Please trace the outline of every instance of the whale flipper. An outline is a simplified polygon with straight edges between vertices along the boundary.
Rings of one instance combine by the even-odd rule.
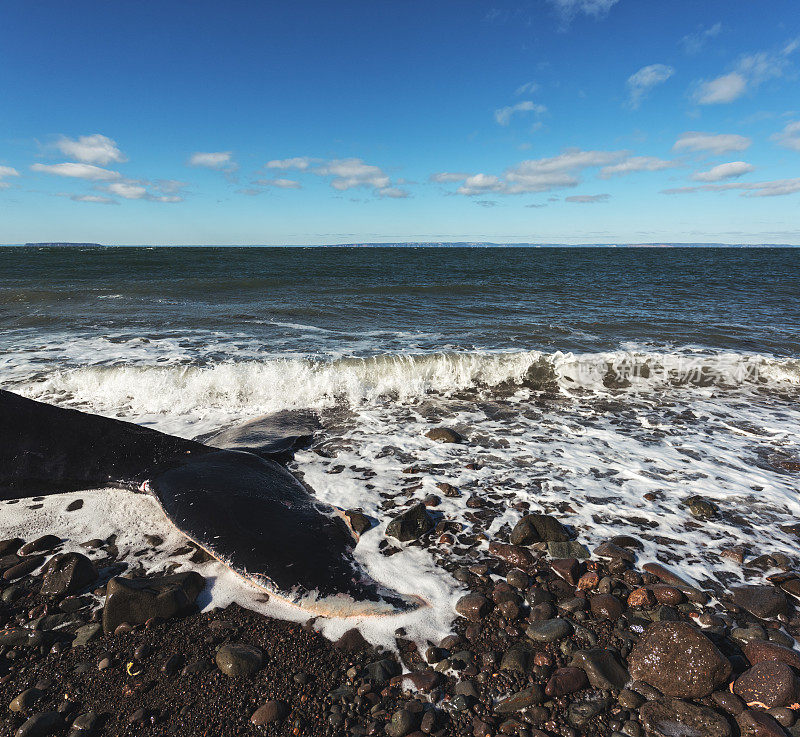
[[[333,511],[318,502],[297,479],[277,463],[246,452],[224,450],[188,459],[150,481],[149,486],[169,519],[189,538],[244,577],[290,601],[324,612],[335,609],[345,611],[351,606],[342,597],[361,602],[373,602],[375,612],[395,608],[408,608],[412,605],[395,593],[383,591],[355,565],[351,554],[355,542],[349,529]]]

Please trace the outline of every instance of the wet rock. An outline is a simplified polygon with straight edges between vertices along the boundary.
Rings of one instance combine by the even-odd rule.
[[[19,554],[24,556],[33,553],[38,553],[50,551],[61,544],[61,539],[53,535],[48,534],[40,537],[22,546],[19,550]]]
[[[24,577],[31,573],[42,565],[45,561],[45,556],[41,555],[30,555],[22,558],[20,562],[7,568],[3,573],[3,579],[7,581],[14,581]]]
[[[516,712],[534,705],[541,704],[544,700],[544,695],[540,686],[534,683],[531,687],[515,693],[499,701],[494,707],[494,712],[498,714],[508,714]]]
[[[492,541],[489,546],[489,553],[515,566],[528,567],[534,562],[533,556],[528,549],[520,546]]]
[[[410,681],[413,686],[418,690],[424,693],[429,693],[440,686],[442,679],[441,674],[431,669],[417,671],[405,675],[401,679]]]
[[[595,548],[593,552],[599,557],[611,559],[623,560],[630,563],[635,563],[635,555],[629,550],[619,546],[611,542],[604,542]]]
[[[385,729],[386,733],[390,737],[404,737],[416,729],[419,723],[419,716],[408,709],[401,709],[395,711]]]
[[[530,514],[522,517],[513,528],[509,539],[512,544],[519,545],[529,545],[539,541],[550,542],[566,542],[572,539],[567,529],[553,516],[542,514]],[[558,556],[562,558],[571,556]]]
[[[560,618],[556,618],[530,624],[525,633],[527,637],[535,642],[544,644],[557,641],[573,633],[573,627],[569,622]]]
[[[718,509],[717,505],[701,496],[696,495],[690,497],[685,500],[684,504],[695,518],[700,519],[709,519],[713,517],[718,513]]]
[[[485,617],[492,611],[493,605],[491,601],[481,594],[477,593],[470,593],[461,598],[456,604],[456,610],[459,615],[473,622],[481,621]]]
[[[659,563],[655,562],[649,562],[642,565],[642,570],[655,576],[661,581],[669,585],[675,586],[687,595],[687,598],[698,603],[705,603],[708,598],[706,594],[699,590],[671,571]]]
[[[17,537],[0,540],[0,557],[15,553],[17,552],[24,542],[21,538]]]
[[[596,696],[594,695],[589,698],[575,701],[569,705],[567,712],[567,721],[574,727],[581,729],[585,728],[592,719],[607,709],[611,700],[603,696]]]
[[[794,711],[788,708],[782,707],[774,707],[776,708],[769,709],[767,713],[777,721],[782,727],[792,727],[796,721]]]
[[[736,679],[733,689],[734,693],[739,696],[748,704],[756,703],[766,708],[788,706],[797,702],[800,694],[800,683],[791,668],[784,663],[774,662],[763,662],[751,667]]]
[[[657,604],[653,591],[648,587],[638,587],[631,592],[627,598],[627,603],[629,607],[638,608],[651,608]]]
[[[622,602],[615,596],[611,594],[598,594],[590,597],[590,605],[592,613],[597,619],[609,619],[615,621],[621,616],[624,610]]]
[[[750,710],[746,710],[741,713],[736,720],[739,726],[741,737],[785,737],[785,732],[778,722],[771,716],[764,712]]]
[[[577,585],[580,572],[580,566],[578,560],[574,558],[566,559],[555,559],[550,562],[551,568],[557,575],[572,585]]]
[[[287,704],[279,700],[272,700],[266,702],[253,713],[250,720],[254,725],[260,726],[264,726],[281,722],[288,716],[290,710]]]
[[[385,658],[380,660],[372,662],[365,666],[365,677],[370,681],[376,684],[381,684],[388,683],[390,679],[400,673],[400,665],[393,659],[389,658]]]
[[[27,592],[22,585],[12,585],[2,591],[2,595],[0,597],[5,604],[12,604],[25,596]]]
[[[35,715],[29,718],[15,733],[15,737],[45,737],[53,734],[61,730],[64,725],[62,715],[56,711],[47,711]]]
[[[586,674],[590,684],[594,688],[605,690],[615,689],[620,690],[624,688],[630,678],[627,670],[621,665],[616,657],[611,651],[599,648],[579,651],[574,654],[570,665],[581,668]]]
[[[557,669],[550,678],[545,687],[545,693],[549,696],[562,696],[570,694],[580,690],[588,686],[588,680],[585,672],[582,669],[568,666]]]
[[[663,584],[655,584],[651,589],[655,599],[660,604],[674,606],[680,604],[685,601],[685,594],[676,587]]]
[[[113,578],[108,582],[105,603],[102,616],[103,628],[106,633],[113,633],[121,623],[142,624],[155,617],[165,620],[188,612],[205,585],[205,579],[199,574],[193,571],[160,577],[137,579]]]
[[[352,628],[344,633],[334,644],[334,648],[347,652],[353,652],[368,648],[369,644],[357,628]]]
[[[90,711],[81,714],[76,717],[72,723],[71,727],[74,733],[78,735],[88,735],[93,733],[98,729],[100,722],[98,715],[94,711]]]
[[[704,634],[685,622],[660,622],[651,624],[628,657],[629,674],[635,679],[641,680],[655,687],[668,696],[683,698],[699,698],[708,695],[718,687],[727,684],[732,669],[729,661]]]
[[[768,619],[782,614],[786,614],[788,610],[788,603],[785,593],[774,586],[762,585],[749,585],[731,588],[733,602],[755,616],[761,619]]]
[[[547,542],[547,555],[552,558],[567,558],[586,559],[590,558],[590,554],[588,548],[584,545],[575,541],[570,541],[566,542]]]
[[[459,490],[454,486],[448,483],[444,482],[440,482],[435,485],[447,497],[452,498],[456,498],[460,496]]]
[[[418,503],[393,518],[386,528],[386,535],[393,537],[401,542],[405,542],[417,539],[435,527],[433,521],[425,506]]]
[[[347,510],[343,513],[347,518],[351,527],[356,534],[361,535],[370,529],[372,525],[368,517],[360,510]]]
[[[450,428],[441,427],[431,429],[424,434],[428,438],[436,442],[445,443],[459,443],[463,442],[463,437],[456,431]]]
[[[82,554],[73,552],[60,554],[53,556],[44,569],[44,575],[41,590],[42,596],[55,597],[76,593],[94,583],[98,579],[98,574],[90,560]]]
[[[262,651],[256,647],[244,644],[227,644],[219,648],[216,653],[215,660],[217,666],[222,673],[231,677],[249,677],[259,670],[265,661]]]
[[[639,710],[640,720],[648,735],[655,737],[731,737],[731,729],[726,719],[712,709],[676,699],[660,701],[648,701]]]
[[[784,663],[796,669],[800,669],[800,653],[787,647],[766,641],[754,640],[747,643],[744,647],[744,653],[751,665],[755,665],[764,662],[777,662]]]
[[[515,671],[523,674],[528,672],[530,664],[531,653],[528,649],[518,646],[511,648],[503,654],[500,665],[500,670],[506,670]]]
[[[737,696],[731,692],[726,690],[723,690],[712,693],[711,697],[715,704],[728,713],[734,715],[740,714],[744,710],[745,706],[744,702]]]
[[[19,712],[24,713],[30,711],[37,702],[41,699],[43,692],[37,688],[30,688],[23,691],[10,702],[9,709],[13,712]]]
[[[72,643],[72,647],[79,647],[85,645],[99,635],[102,629],[101,625],[97,623],[90,623],[80,627],[76,630],[75,637]]]

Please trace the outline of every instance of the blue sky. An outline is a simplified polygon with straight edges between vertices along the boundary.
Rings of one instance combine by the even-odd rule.
[[[393,241],[800,243],[800,23],[795,0],[674,0],[529,0],[525,2],[258,2],[9,1],[0,6],[0,243],[59,240],[131,244],[292,244]]]

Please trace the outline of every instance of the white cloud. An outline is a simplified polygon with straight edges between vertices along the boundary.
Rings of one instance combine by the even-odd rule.
[[[285,170],[292,169],[296,169],[302,171],[309,169],[312,164],[320,162],[318,161],[320,160],[309,157],[295,157],[279,160],[272,160],[266,163],[266,167],[269,168]]]
[[[781,132],[774,134],[771,139],[783,147],[796,151],[800,151],[800,121],[794,121],[788,123]]]
[[[391,186],[391,179],[377,166],[369,165],[359,158],[349,158],[329,161],[315,169],[314,173],[323,176],[332,176],[331,186],[340,191],[345,191],[353,188],[366,187],[380,190]]]
[[[492,191],[502,191],[504,185],[498,177],[493,175],[477,174],[468,177],[457,191],[460,194],[469,196]]]
[[[750,183],[709,184],[693,187],[685,187],[663,190],[661,194],[685,194],[703,191],[718,192],[733,190],[742,190],[742,197],[761,197],[782,196],[800,192],[800,178],[788,179]]]
[[[716,182],[741,176],[754,171],[755,167],[748,163],[741,161],[736,161],[722,164],[715,166],[708,171],[698,172],[692,175],[692,180],[704,182]]]
[[[7,166],[0,166],[0,189],[5,189],[11,187],[10,183],[2,181],[4,179],[10,177],[14,177],[19,176],[19,172],[15,168]]]
[[[685,36],[681,39],[681,43],[684,47],[686,53],[693,54],[699,53],[705,45],[708,40],[717,36],[722,30],[722,24],[718,22],[707,28],[701,28],[696,32]]]
[[[641,68],[635,73],[628,78],[627,83],[629,94],[629,103],[632,108],[638,108],[642,100],[649,92],[654,87],[665,82],[673,75],[675,71],[673,67],[662,64],[653,64]]]
[[[85,163],[66,162],[51,165],[36,163],[31,166],[32,171],[50,174],[60,176],[95,181],[109,181],[121,178],[121,173]]]
[[[177,180],[157,180],[154,187],[161,192],[167,194],[175,194],[186,188],[188,183]]]
[[[659,171],[677,166],[675,162],[660,159],[656,157],[637,156],[627,158],[618,163],[603,167],[600,171],[599,176],[604,179],[607,179],[614,176],[624,176],[631,173],[646,171]]]
[[[789,57],[800,48],[800,39],[789,40],[779,51],[764,51],[742,56],[737,63],[734,70],[709,81],[702,81],[695,91],[694,100],[701,105],[730,103],[742,96],[749,89],[754,89],[767,80],[783,77],[789,67]]]
[[[496,121],[503,126],[507,126],[514,114],[522,112],[533,112],[538,115],[544,113],[548,110],[545,105],[536,104],[531,101],[524,101],[513,105],[495,110],[494,116]]]
[[[202,167],[217,170],[234,171],[238,166],[233,158],[233,154],[230,150],[225,152],[196,152],[191,155],[188,162],[189,165],[195,167]]]
[[[132,182],[115,182],[107,185],[107,190],[111,193],[127,199],[142,199],[146,197],[148,189],[140,184]]]
[[[579,13],[599,17],[606,15],[609,11],[619,0],[548,0],[560,13],[564,19],[569,20]]]
[[[739,72],[732,72],[712,80],[701,83],[695,94],[695,99],[698,104],[706,105],[711,104],[722,104],[731,102],[743,95],[747,87],[747,80]]]
[[[396,185],[404,183],[403,179],[393,183],[390,177],[379,166],[368,164],[361,158],[353,158],[326,160],[304,156],[291,158],[271,160],[264,167],[280,171],[295,170],[302,172],[308,172],[320,177],[329,178],[331,187],[340,192],[358,188],[372,188],[374,196],[397,199],[409,197],[409,193]],[[272,186],[288,189],[301,187],[300,182],[285,178],[255,180],[254,184],[264,186]]]
[[[712,134],[692,131],[682,134],[673,146],[673,150],[694,153],[708,153],[714,155],[719,155],[735,151],[745,151],[751,144],[751,139],[735,134]]]
[[[599,194],[597,195],[582,195],[565,197],[566,202],[581,204],[589,204],[605,202],[610,199],[610,194]]]
[[[144,200],[152,202],[169,203],[175,203],[182,202],[184,198],[179,192],[185,187],[185,183],[173,180],[161,180],[154,184],[149,182],[130,179],[110,183],[98,188],[112,195],[129,200]]]
[[[504,171],[502,178],[481,173],[468,177],[456,193],[468,196],[489,192],[496,192],[506,194],[517,194],[549,191],[556,188],[574,187],[580,183],[579,175],[583,169],[613,165],[628,157],[628,151],[585,151],[578,149],[568,149],[554,157],[525,161]]]
[[[60,196],[65,196],[74,201],[79,202],[101,204],[118,204],[114,199],[100,195],[86,194],[81,195],[73,194],[68,195],[66,194],[60,194]]]
[[[539,89],[539,85],[535,81],[530,81],[521,85],[516,89],[514,94],[517,96],[524,94],[532,94]]]
[[[63,135],[55,142],[55,147],[68,157],[84,163],[106,165],[113,162],[121,163],[128,160],[119,149],[115,141],[101,134],[92,134],[94,135],[81,136],[77,139],[71,139]]]
[[[394,199],[403,199],[409,197],[409,193],[401,188],[395,187],[387,187],[377,191],[377,194],[381,197],[386,197]]]
[[[429,181],[437,183],[446,183],[459,182],[463,181],[469,177],[469,173],[447,172],[440,172],[430,175]]]
[[[284,189],[298,189],[302,188],[300,182],[285,178],[276,178],[274,179],[262,179],[256,180],[255,184],[266,187],[274,187]]]

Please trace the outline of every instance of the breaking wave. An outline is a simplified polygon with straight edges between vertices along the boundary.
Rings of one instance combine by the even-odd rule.
[[[199,408],[235,413],[262,413],[291,408],[324,408],[343,402],[356,406],[386,398],[408,401],[430,394],[448,395],[463,391],[522,388],[604,392],[612,390],[649,391],[677,386],[734,388],[746,386],[800,384],[800,361],[732,353],[713,353],[689,350],[681,352],[620,351],[588,354],[525,352],[475,352],[383,355],[364,358],[348,358],[326,361],[298,358],[214,363],[210,365],[148,365],[134,364],[54,369],[40,374],[37,380],[16,381],[6,387],[35,399],[90,406],[97,411],[122,411],[136,415],[192,413]]]

